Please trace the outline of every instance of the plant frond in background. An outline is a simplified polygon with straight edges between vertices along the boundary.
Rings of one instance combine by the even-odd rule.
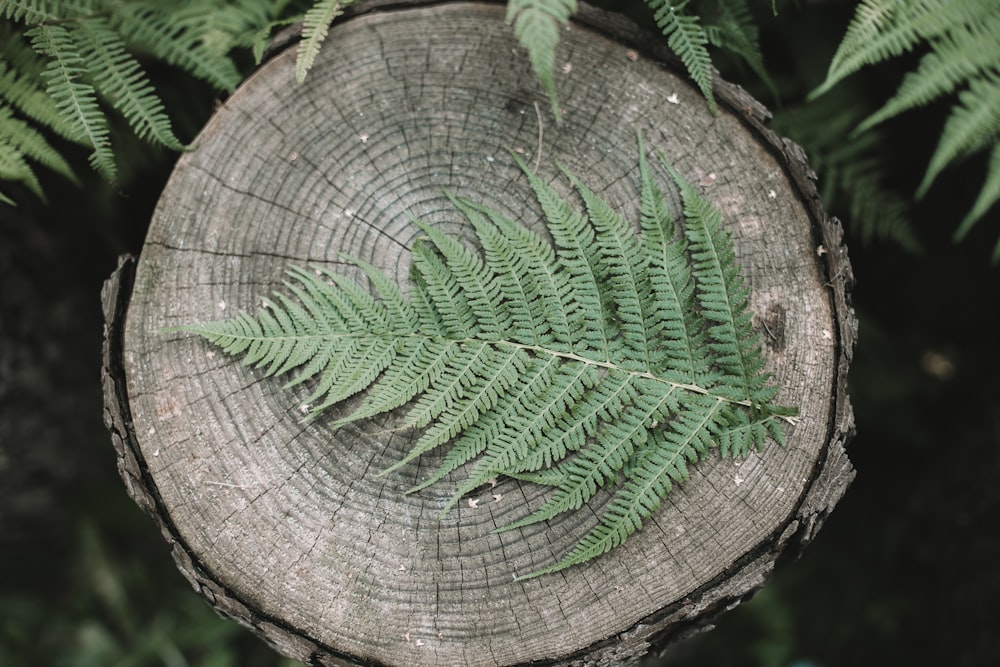
[[[529,60],[540,83],[549,97],[554,117],[560,119],[560,112],[555,87],[555,54],[561,28],[577,10],[577,0],[508,0],[506,20],[512,25],[515,35],[528,53]]]
[[[820,195],[828,211],[844,211],[852,230],[865,244],[877,240],[893,242],[912,253],[920,253],[922,248],[914,232],[910,219],[912,200],[888,185],[889,157],[885,152],[890,145],[884,138],[880,127],[860,135],[852,135],[852,131],[869,111],[857,104],[862,95],[851,86],[841,86],[829,93],[798,106],[775,111],[772,129],[802,145],[809,155],[812,168],[817,172]]]
[[[847,76],[868,65],[875,65],[919,47],[927,49],[917,68],[906,76],[895,95],[858,127],[858,132],[863,132],[903,112],[926,105],[945,96],[954,95],[955,99],[924,177],[916,192],[917,198],[923,197],[942,171],[962,159],[983,150],[991,150],[991,157],[986,180],[978,198],[955,232],[955,239],[961,239],[1000,199],[1000,114],[1000,41],[1000,4],[993,0],[866,0],[860,4],[831,64],[825,81],[813,94],[813,98],[827,92]],[[1000,263],[1000,244],[999,240],[993,252],[993,263]]]
[[[713,113],[717,112],[712,86],[713,70],[710,56],[707,49],[709,38],[698,16],[683,13],[689,1],[671,2],[667,0],[646,0],[646,3],[653,12],[653,20],[667,39],[668,46],[681,60],[692,79],[705,97]]]
[[[352,0],[319,0],[304,14],[303,21],[302,37],[299,44],[295,72],[296,80],[300,83],[304,81],[307,74],[311,68],[327,35],[330,24],[338,16],[342,14],[344,8],[351,4]]]
[[[112,3],[108,0],[0,0],[0,125],[0,183],[20,183],[36,195],[43,196],[33,163],[77,181],[59,143],[52,141],[53,136],[88,147],[90,165],[108,181],[117,177],[109,111],[119,114],[139,139],[174,150],[183,150],[184,144],[174,133],[167,111],[142,65],[141,58],[173,65],[221,90],[232,91],[243,77],[231,56],[234,49],[250,44],[250,36],[272,19],[273,0],[192,0],[177,4],[138,0]],[[13,198],[1,193],[3,203],[14,204]]]
[[[41,23],[26,33],[35,51],[48,58],[49,65],[43,73],[47,92],[54,100],[56,109],[68,120],[74,135],[93,149],[89,159],[92,166],[109,180],[115,177],[116,169],[111,148],[107,120],[99,105],[95,88],[83,78],[88,68],[70,31],[62,24]]]
[[[705,23],[705,32],[710,45],[729,51],[736,55],[746,63],[757,77],[765,84],[775,98],[779,97],[778,91],[765,66],[759,43],[759,31],[756,20],[751,13],[746,0],[710,0],[699,5],[699,13]]]
[[[654,21],[667,40],[668,47],[679,57],[691,78],[702,93],[713,113],[717,110],[712,88],[713,70],[709,45],[728,50],[746,62],[754,72],[774,91],[774,86],[765,68],[759,46],[757,28],[749,9],[748,0],[705,0],[696,4],[693,11],[688,10],[689,1],[643,0],[652,13]],[[508,0],[507,21],[513,24],[515,34],[528,52],[530,62],[550,101],[555,117],[561,117],[555,87],[555,55],[561,28],[577,10],[576,0]]]
[[[771,403],[778,389],[771,383],[748,306],[749,294],[719,212],[664,162],[684,200],[679,233],[640,146],[640,234],[610,205],[565,171],[583,205],[583,213],[520,163],[534,191],[552,242],[498,213],[467,200],[452,199],[479,239],[476,249],[421,223],[424,236],[414,244],[410,295],[370,265],[353,259],[376,293],[326,268],[291,268],[286,286],[253,315],[244,312],[232,320],[184,326],[172,331],[195,333],[268,376],[294,373],[287,386],[311,383],[304,407],[312,419],[333,405],[364,391],[358,407],[335,422],[337,426],[400,409],[404,428],[417,431],[411,450],[387,470],[391,472],[441,446],[447,449],[437,470],[410,490],[422,489],[461,469],[466,473],[446,507],[494,477],[506,476],[554,487],[542,508],[503,530],[514,529],[577,510],[603,488],[611,494],[595,525],[561,561],[524,577],[553,572],[596,558],[625,542],[649,518],[672,488],[688,479],[688,467],[717,447],[724,456],[745,456],[771,438],[783,443],[783,423],[794,411]]]

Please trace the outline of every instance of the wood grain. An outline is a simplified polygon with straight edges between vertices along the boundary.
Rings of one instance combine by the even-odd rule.
[[[131,286],[127,262],[106,287],[105,405],[126,483],[136,500],[159,522],[183,573],[214,606],[253,628],[285,654],[311,664],[421,665],[614,664],[639,659],[759,589],[780,554],[794,553],[808,542],[854,476],[842,447],[854,428],[844,382],[855,334],[848,291],[853,279],[836,223],[822,213],[803,154],[765,128],[766,111],[739,89],[718,82],[718,117],[657,46],[610,17],[587,9],[562,35],[557,82],[565,122],[556,126],[525,57],[503,21],[504,7],[488,3],[439,3],[359,13],[336,25],[304,85],[294,83],[294,48],[279,52],[222,105],[196,140],[197,149],[181,157],[157,207]],[[539,507],[544,492],[506,479],[474,507],[464,503],[439,518],[448,484],[409,495],[402,493],[434,465],[433,456],[389,476],[379,473],[400,457],[412,437],[388,417],[334,431],[323,418],[305,425],[299,408],[307,390],[287,391],[193,337],[160,332],[167,326],[231,317],[279,286],[289,265],[311,263],[348,268],[341,253],[363,258],[405,282],[416,218],[459,234],[464,228],[445,191],[472,198],[540,230],[531,191],[513,162],[513,151],[556,182],[556,161],[580,175],[594,190],[634,218],[638,190],[637,131],[723,212],[752,292],[752,305],[783,405],[799,405],[801,416],[784,449],[774,444],[742,461],[707,459],[625,546],[587,565],[521,583],[513,578],[561,558],[595,518],[585,511],[500,536],[489,531]]]

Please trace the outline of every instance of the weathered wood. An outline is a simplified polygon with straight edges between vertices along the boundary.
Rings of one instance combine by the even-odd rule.
[[[719,81],[720,114],[713,118],[696,90],[667,61],[658,42],[636,38],[628,26],[588,9],[561,37],[558,84],[565,122],[555,126],[538,85],[503,19],[503,7],[488,3],[439,3],[359,13],[335,26],[307,82],[294,84],[294,50],[281,51],[226,101],[197,138],[197,150],[182,156],[158,205],[131,286],[131,262],[125,262],[106,287],[105,408],[130,494],[160,525],[184,575],[218,610],[253,628],[285,654],[311,664],[620,664],[638,659],[742,600],[760,587],[780,555],[794,554],[808,542],[854,476],[843,446],[854,428],[844,381],[856,333],[847,293],[853,280],[837,222],[823,214],[803,153],[766,130],[767,111],[740,90]],[[713,457],[692,469],[692,476],[625,546],[585,566],[521,583],[512,578],[561,557],[592,518],[583,512],[510,534],[492,535],[489,530],[539,506],[543,491],[507,479],[475,509],[465,504],[438,518],[444,488],[403,494],[432,462],[421,461],[397,474],[380,476],[408,444],[390,418],[333,431],[324,420],[302,424],[298,395],[236,364],[195,337],[160,333],[164,327],[232,316],[276,288],[289,264],[343,265],[341,252],[365,259],[405,282],[415,217],[456,232],[462,226],[443,191],[470,197],[530,224],[536,218],[529,189],[508,151],[520,153],[552,180],[557,160],[628,211],[638,190],[636,132],[641,130],[648,145],[659,150],[722,210],[743,264],[781,403],[800,406],[802,420],[790,430],[787,447],[773,445],[741,462]]]

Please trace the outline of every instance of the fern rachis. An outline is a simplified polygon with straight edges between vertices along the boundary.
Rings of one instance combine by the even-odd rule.
[[[644,155],[641,159],[640,238],[624,218],[566,171],[585,207],[581,214],[521,164],[541,206],[552,245],[514,221],[464,199],[452,199],[474,230],[479,248],[471,248],[427,225],[413,249],[411,294],[407,294],[368,263],[352,260],[367,276],[373,292],[325,268],[291,268],[286,288],[254,316],[245,313],[232,320],[184,327],[271,376],[298,371],[291,384],[311,382],[310,419],[350,396],[364,392],[355,410],[335,422],[337,426],[393,410],[404,410],[403,428],[422,429],[408,453],[385,472],[397,471],[434,448],[447,448],[436,471],[415,485],[413,491],[434,484],[453,471],[465,471],[447,507],[467,492],[500,475],[553,487],[541,509],[505,529],[513,529],[577,509],[603,489],[613,495],[598,523],[560,562],[527,576],[554,571],[594,558],[625,541],[657,507],[672,487],[687,478],[688,466],[719,445],[726,455],[744,455],[771,436],[782,441],[782,423],[793,411],[771,404],[776,391],[762,371],[763,357],[750,325],[746,291],[719,214],[671,169],[685,203],[683,233],[678,234]]]

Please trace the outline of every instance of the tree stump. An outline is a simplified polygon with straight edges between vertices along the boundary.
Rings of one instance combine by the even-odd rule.
[[[284,654],[310,664],[416,665],[619,664],[637,660],[747,598],[762,585],[779,556],[797,553],[812,537],[854,476],[843,448],[854,427],[844,382],[856,332],[847,291],[853,281],[838,223],[823,214],[802,151],[766,129],[767,112],[738,88],[717,81],[717,116],[663,50],[662,38],[644,38],[619,19],[585,8],[560,39],[557,85],[565,121],[558,125],[499,4],[459,2],[363,9],[335,24],[313,70],[303,85],[294,83],[295,49],[278,53],[223,104],[179,162],[158,204],[137,267],[125,261],[106,286],[105,392],[107,420],[120,456],[120,472],[133,498],[158,522],[184,576],[220,612],[246,624]],[[512,150],[554,182],[559,162],[636,219],[638,131],[651,149],[659,150],[723,212],[752,293],[751,303],[782,404],[799,406],[801,421],[788,429],[787,447],[772,445],[742,461],[710,456],[624,546],[585,565],[523,582],[514,576],[556,562],[594,520],[587,511],[561,517],[532,531],[489,532],[541,503],[544,491],[506,479],[475,508],[464,503],[439,518],[440,498],[451,489],[405,494],[428,460],[387,476],[378,473],[398,459],[405,445],[385,418],[335,431],[323,418],[305,424],[298,409],[303,396],[242,366],[196,337],[162,333],[165,327],[232,317],[280,285],[288,265],[313,263],[343,266],[342,252],[363,259],[406,282],[415,218],[457,232],[462,222],[444,192],[470,198],[532,225],[539,217],[528,185],[513,161]]]

